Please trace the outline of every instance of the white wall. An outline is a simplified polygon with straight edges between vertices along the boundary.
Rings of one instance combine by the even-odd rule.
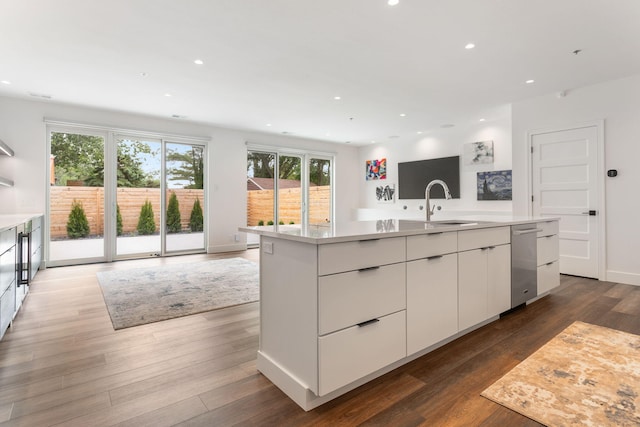
[[[619,174],[616,178],[605,177],[606,245],[607,280],[640,285],[640,264],[637,257],[640,252],[640,228],[638,220],[640,209],[640,193],[637,188],[640,181],[640,169],[637,162],[640,157],[640,74],[630,77],[568,91],[567,96],[561,99],[552,94],[515,103],[512,107],[513,133],[514,214],[526,214],[528,207],[527,193],[529,182],[526,172],[528,159],[526,133],[531,130],[557,128],[603,119],[605,123],[605,169],[617,169]]]
[[[356,215],[360,219],[404,218],[424,218],[425,212],[418,207],[424,205],[424,200],[398,200],[393,204],[382,204],[377,202],[375,196],[375,188],[380,185],[395,184],[398,195],[398,163],[460,155],[461,159],[460,166],[460,199],[444,200],[437,200],[437,204],[442,206],[442,211],[436,211],[434,219],[471,213],[512,213],[512,201],[477,201],[477,172],[486,171],[509,170],[512,164],[511,137],[511,121],[509,115],[509,108],[505,107],[503,114],[505,118],[479,123],[473,126],[462,128],[458,127],[442,129],[422,135],[417,135],[414,141],[402,143],[392,142],[361,147],[358,153],[358,180],[360,195],[360,207]],[[494,140],[494,164],[465,165],[463,158],[463,145],[467,143]],[[365,180],[365,166],[366,160],[387,158],[387,180]]]
[[[168,119],[163,119],[53,103],[0,97],[0,138],[15,150],[15,157],[9,158],[0,155],[0,176],[13,180],[16,185],[12,188],[0,187],[0,213],[46,212],[47,169],[49,165],[46,155],[47,143],[44,118],[76,123],[97,125],[144,131],[211,138],[208,154],[209,165],[209,221],[208,252],[214,252],[244,249],[244,243],[237,244],[234,239],[238,226],[246,225],[246,141],[257,144],[287,147],[336,153],[335,173],[336,221],[347,221],[358,202],[352,195],[358,190],[356,176],[357,149],[350,146],[276,135],[246,132]]]

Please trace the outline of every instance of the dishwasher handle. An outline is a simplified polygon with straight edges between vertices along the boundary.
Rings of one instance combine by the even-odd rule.
[[[516,230],[512,230],[512,234],[515,235],[522,235],[532,233],[542,232],[543,230],[539,228],[531,228],[533,229]]]

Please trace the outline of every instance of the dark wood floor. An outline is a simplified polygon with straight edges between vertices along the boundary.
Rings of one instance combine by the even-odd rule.
[[[191,256],[50,269],[40,272],[18,317],[0,345],[0,426],[172,426],[311,426],[361,425],[366,426],[526,426],[539,424],[481,397],[479,393],[574,321],[579,320],[640,335],[640,287],[562,276],[562,285],[549,296],[484,327],[310,412],[304,412],[257,371],[255,365],[258,342],[258,303],[250,304],[117,331],[113,331],[95,275],[96,271],[192,261],[218,257],[211,255]],[[241,256],[257,261],[258,253],[254,250],[221,256]]]

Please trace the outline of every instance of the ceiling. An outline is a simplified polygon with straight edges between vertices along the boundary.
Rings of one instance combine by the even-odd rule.
[[[394,7],[385,0],[56,0],[0,0],[0,95],[37,99],[205,123],[224,127],[297,136],[356,145],[393,140],[414,140],[418,132],[428,133],[445,125],[468,126],[483,118],[489,121],[505,117],[510,102],[545,94],[571,91],[583,86],[640,73],[640,0],[402,0]],[[464,48],[474,42],[475,49]]]

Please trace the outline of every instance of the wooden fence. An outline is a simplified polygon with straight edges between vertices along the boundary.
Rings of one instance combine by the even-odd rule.
[[[265,226],[269,221],[274,219],[273,208],[273,190],[255,190],[247,192],[247,226],[253,226],[258,225],[259,221],[263,221]],[[330,186],[318,186],[309,188],[309,223],[323,223],[328,221],[330,217]],[[301,220],[300,214],[302,197],[300,188],[291,188],[279,190],[279,219],[286,224],[292,222],[296,224],[300,224]]]
[[[103,187],[51,186],[51,208],[50,215],[51,239],[67,238],[66,226],[73,201],[76,200],[82,204],[89,223],[91,235],[104,235],[104,191]],[[160,188],[118,188],[117,193],[117,201],[123,221],[123,233],[135,233],[141,208],[145,201],[149,200],[152,204],[157,232],[160,226]],[[257,225],[262,220],[264,224],[273,219],[273,190],[256,190],[247,192],[247,225],[252,226]],[[330,186],[316,186],[309,189],[309,223],[326,223],[330,217]],[[280,220],[287,224],[291,223],[300,224],[301,188],[281,189],[279,196]],[[194,202],[198,198],[204,211],[204,199],[203,190],[189,189],[168,190],[167,203],[171,192],[175,192],[179,202],[182,230],[188,230],[190,217]]]
[[[104,235],[104,189],[101,187],[51,186],[50,201],[51,208],[50,215],[51,239],[63,238],[67,236],[66,226],[73,201],[76,200],[82,204],[89,223],[91,235]],[[152,203],[157,232],[159,231],[160,223],[160,188],[118,188],[117,193],[117,201],[123,221],[123,233],[132,233],[136,231],[139,216],[142,205],[148,200]],[[204,211],[204,192],[200,189],[173,189],[167,191],[167,204],[171,193],[175,192],[178,199],[181,218],[181,225],[183,230],[188,230],[191,211],[197,197],[200,201],[201,206]]]

